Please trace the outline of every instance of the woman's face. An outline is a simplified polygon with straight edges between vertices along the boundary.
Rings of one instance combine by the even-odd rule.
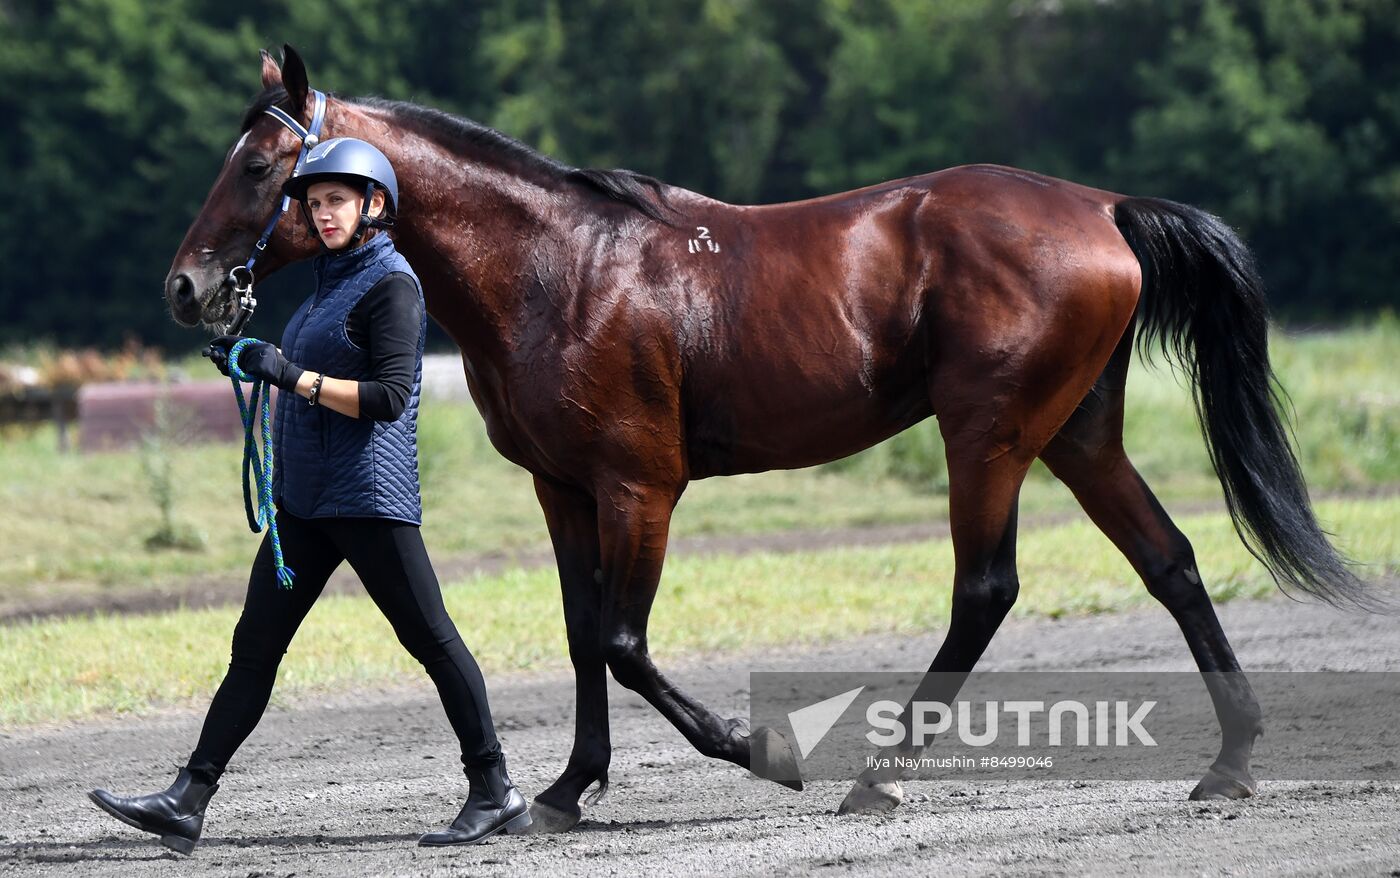
[[[333,181],[313,183],[307,188],[306,203],[317,232],[328,249],[336,250],[346,246],[357,227],[362,210],[363,195],[344,183]],[[382,191],[375,190],[371,203],[371,215],[379,216],[385,203]]]

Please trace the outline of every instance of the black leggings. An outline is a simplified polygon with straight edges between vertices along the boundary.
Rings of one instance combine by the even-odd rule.
[[[277,519],[285,563],[296,574],[292,589],[278,587],[269,538],[265,536],[253,565],[244,610],[234,632],[229,670],[214,698],[188,767],[196,777],[214,783],[262,716],[272,691],[278,666],[299,625],[342,560],[348,560],[405,648],[425,667],[436,686],[450,722],[460,742],[464,766],[479,767],[498,762],[501,753],[492,722],[482,674],[444,608],[439,587],[417,525],[379,518],[300,518],[279,509]]]

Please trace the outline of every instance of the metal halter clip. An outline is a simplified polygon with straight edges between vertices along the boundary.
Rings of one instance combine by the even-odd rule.
[[[230,271],[227,279],[231,286],[233,293],[237,298],[238,311],[229,325],[226,334],[231,335],[240,335],[242,329],[253,315],[257,302],[253,294],[253,277],[251,269],[245,266],[236,266]]]

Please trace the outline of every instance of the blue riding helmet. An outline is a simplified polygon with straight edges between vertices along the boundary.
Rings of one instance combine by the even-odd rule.
[[[300,203],[310,225],[314,229],[305,205],[306,189],[315,182],[341,181],[356,187],[364,187],[364,212],[351,244],[356,245],[368,227],[391,228],[397,213],[399,195],[396,175],[390,162],[379,149],[361,139],[338,137],[319,143],[310,150],[299,173],[284,184],[283,193]],[[386,195],[385,218],[369,217],[368,210],[376,186]]]

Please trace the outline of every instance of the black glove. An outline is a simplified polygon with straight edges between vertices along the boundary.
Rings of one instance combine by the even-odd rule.
[[[222,375],[229,376],[228,365],[228,355],[230,347],[241,337],[237,336],[221,336],[212,340],[200,354],[209,359]]]
[[[243,372],[254,378],[261,379],[285,391],[293,391],[304,370],[287,360],[275,346],[268,342],[260,341],[246,346],[240,351],[238,365]],[[213,339],[205,353],[224,374],[228,374],[227,363],[229,350],[243,337],[227,335]]]

